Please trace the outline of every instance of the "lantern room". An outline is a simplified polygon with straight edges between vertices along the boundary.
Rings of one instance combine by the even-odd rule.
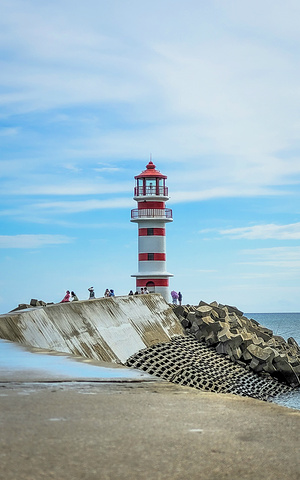
[[[156,167],[151,160],[150,160],[144,171],[140,174],[134,177],[136,182],[134,192],[134,199],[138,200],[142,197],[149,197],[147,196],[156,197],[160,197],[161,200],[168,200],[168,189],[165,184],[167,177],[157,170],[156,171]]]

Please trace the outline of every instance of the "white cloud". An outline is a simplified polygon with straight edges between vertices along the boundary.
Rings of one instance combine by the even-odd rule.
[[[291,224],[283,225],[269,224],[259,225],[255,225],[247,227],[242,227],[238,228],[221,230],[220,233],[231,238],[236,239],[254,239],[252,240],[261,239],[294,240],[300,240],[300,222]]]
[[[212,199],[221,198],[250,197],[251,196],[263,196],[276,195],[281,194],[270,188],[266,188],[256,185],[246,187],[234,188],[230,185],[222,186],[201,189],[200,187],[198,190],[174,191],[170,192],[170,202],[174,204],[178,203],[198,201],[208,200]],[[191,186],[194,186],[195,178],[193,179],[191,173]],[[220,233],[226,234],[228,231],[223,231]]]
[[[0,135],[1,137],[5,137],[8,136],[8,137],[17,135],[19,130],[17,129],[19,128],[11,127],[6,127],[8,128],[4,128],[0,129]]]
[[[73,213],[86,212],[95,210],[121,208],[132,208],[134,202],[128,198],[114,198],[116,199],[98,200],[70,201],[44,202],[38,203],[31,206],[40,211],[46,210],[50,212],[61,213]]]
[[[115,112],[121,111],[122,124],[112,125],[104,119],[89,131],[88,124],[84,133],[66,143],[60,151],[61,157],[104,158],[111,155],[117,162],[129,158],[142,158],[145,152],[154,151],[164,161],[185,164],[187,172],[180,172],[181,189],[196,192],[196,179],[209,181],[203,198],[213,198],[215,188],[216,196],[234,186],[247,195],[273,194],[265,188],[299,181],[300,163],[297,154],[284,157],[282,153],[299,147],[298,133],[300,121],[300,94],[298,86],[300,73],[299,52],[283,41],[292,35],[287,25],[292,24],[293,40],[300,41],[293,14],[300,10],[292,0],[268,10],[269,2],[245,2],[236,9],[215,0],[210,5],[190,0],[184,5],[177,4],[175,10],[171,1],[145,3],[134,1],[128,6],[118,1],[115,8],[93,0],[88,0],[85,5],[68,1],[45,3],[28,1],[25,8],[20,0],[5,1],[0,44],[17,59],[2,64],[1,81],[5,89],[2,98],[11,113],[16,109],[30,112],[79,105],[85,109],[97,105],[111,106]],[[66,163],[68,170],[82,169],[82,164]],[[162,21],[155,25],[155,35],[149,35],[159,14]],[[105,170],[100,166],[101,172],[116,173],[113,169]],[[124,127],[124,110],[129,124]],[[278,48],[278,28],[282,42]],[[177,36],[180,31],[186,32],[183,38]],[[279,29],[276,19],[283,20]],[[200,198],[195,192],[190,197]],[[44,163],[50,162],[45,154]]]
[[[94,172],[95,171],[103,173],[115,173],[120,171],[121,169],[118,167],[100,167],[98,168],[94,168]]]
[[[26,195],[30,196],[35,195],[48,196],[75,196],[94,195],[113,194],[127,192],[131,192],[133,187],[133,183],[128,181],[128,182],[111,183],[103,181],[100,178],[97,182],[89,179],[84,180],[75,180],[66,179],[62,184],[61,175],[56,178],[53,176],[48,180],[46,175],[40,176],[36,175],[25,177],[24,174],[20,180],[15,179],[14,181],[3,182],[1,192],[2,195]]]
[[[49,245],[59,244],[63,244],[72,242],[72,238],[62,235],[51,235],[41,234],[33,235],[23,234],[25,235],[5,236],[0,236],[0,248],[6,248],[4,249],[13,248],[26,249],[31,248],[29,249],[37,248]]]
[[[300,266],[300,247],[272,247],[270,248],[265,248],[249,250],[243,250],[240,254],[252,257],[251,261],[251,265],[261,266],[268,267],[286,269],[285,275],[294,272],[298,273]]]

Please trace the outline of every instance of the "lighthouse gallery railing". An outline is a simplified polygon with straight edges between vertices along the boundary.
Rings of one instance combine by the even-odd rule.
[[[143,218],[163,218],[172,219],[172,209],[164,208],[166,209],[153,209],[150,208],[146,209],[135,209],[131,210],[131,217],[132,219]]]

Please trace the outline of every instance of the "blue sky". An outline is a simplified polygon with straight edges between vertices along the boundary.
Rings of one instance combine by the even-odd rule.
[[[97,296],[102,296],[105,288],[114,288],[117,294],[127,294],[134,285],[133,273],[137,270],[137,225],[130,223],[130,210],[135,207],[133,199],[134,176],[143,171],[151,155],[158,169],[167,176],[170,196],[167,206],[173,209],[173,223],[167,225],[167,269],[174,274],[170,289],[182,290],[184,303],[196,304],[201,300],[232,304],[246,312],[299,311],[300,268],[300,211],[299,192],[300,170],[300,3],[295,0],[210,1],[198,0],[107,1],[99,0],[0,0],[0,314],[34,298],[56,303],[62,299],[66,290],[74,290],[81,299],[88,298],[87,288],[93,285]]]

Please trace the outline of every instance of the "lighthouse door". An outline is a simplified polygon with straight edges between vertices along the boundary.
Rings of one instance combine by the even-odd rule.
[[[155,286],[154,282],[150,281],[148,282],[147,282],[146,286],[150,294],[151,293],[155,293]]]

